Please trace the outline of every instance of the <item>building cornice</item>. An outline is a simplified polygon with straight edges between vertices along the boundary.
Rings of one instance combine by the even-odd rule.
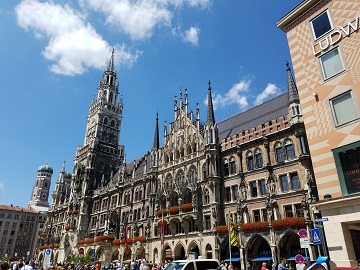
[[[318,207],[320,211],[325,210],[337,208],[338,210],[339,206],[348,206],[359,205],[360,203],[360,197],[359,193],[354,194],[356,195],[351,195],[340,198],[336,198],[332,199],[324,200],[312,203],[311,206]]]
[[[306,12],[313,6],[319,2],[323,1],[321,0],[304,0],[300,3],[290,11],[277,22],[277,27],[282,30],[286,32],[286,28],[290,23],[294,21]]]

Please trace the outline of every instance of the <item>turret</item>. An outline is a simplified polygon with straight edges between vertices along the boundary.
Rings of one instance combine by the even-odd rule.
[[[286,63],[287,69],[287,76],[288,92],[288,96],[289,114],[291,119],[291,123],[294,124],[303,121],[298,92],[298,90],[294,79],[288,62]]]

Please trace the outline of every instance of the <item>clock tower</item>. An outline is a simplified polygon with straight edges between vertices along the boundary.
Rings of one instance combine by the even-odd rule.
[[[98,87],[97,99],[93,98],[90,104],[85,135],[84,146],[77,148],[75,160],[75,174],[80,164],[84,171],[84,175],[86,184],[81,186],[87,190],[82,190],[83,195],[87,194],[89,190],[94,190],[106,184],[114,174],[124,158],[124,147],[119,145],[123,106],[122,97],[118,103],[118,87],[117,76],[114,67],[114,49],[107,68],[104,72]]]

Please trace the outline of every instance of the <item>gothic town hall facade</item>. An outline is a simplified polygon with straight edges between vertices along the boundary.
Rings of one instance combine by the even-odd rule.
[[[278,261],[282,258],[290,259],[298,253],[316,258],[315,250],[309,249],[309,253],[300,247],[297,233],[299,229],[311,227],[311,214],[308,204],[318,199],[297,90],[290,68],[284,69],[284,77],[288,83],[287,92],[251,109],[218,123],[214,115],[211,84],[207,83],[208,106],[205,120],[201,120],[198,104],[195,112],[189,110],[189,96],[186,90],[173,100],[174,120],[159,127],[157,116],[154,123],[153,147],[138,160],[127,163],[124,147],[119,142],[124,104],[118,90],[117,74],[114,69],[114,58],[113,53],[98,88],[97,98],[92,100],[90,104],[85,135],[84,146],[76,148],[73,173],[67,173],[64,167],[56,181],[41,244],[38,248],[38,260],[46,258],[45,250],[51,249],[51,259],[57,262],[63,262],[69,254],[82,253],[104,263],[116,260],[146,259],[153,262],[158,262],[195,257],[225,259],[231,256],[235,260]],[[228,224],[229,214],[234,221],[240,245],[229,250]],[[124,228],[127,224],[127,243],[124,242]],[[159,144],[160,129],[163,134],[163,146]],[[163,229],[165,233],[163,242],[160,235]]]

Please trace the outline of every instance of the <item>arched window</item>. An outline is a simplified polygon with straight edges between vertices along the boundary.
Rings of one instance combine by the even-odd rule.
[[[295,159],[295,153],[292,141],[290,139],[286,139],[284,145],[285,145],[284,149],[285,147],[285,154],[287,159],[290,160]]]
[[[113,92],[110,92],[109,101],[111,104],[113,101]]]
[[[206,259],[211,259],[213,258],[212,249],[211,245],[209,244],[207,244],[205,250],[206,248]]]
[[[256,149],[255,152],[255,162],[256,168],[262,168],[263,166],[263,160],[262,153],[260,149]]]
[[[278,141],[275,145],[275,149],[276,159],[278,163],[283,162],[284,162],[284,154],[282,144],[279,142]]]
[[[236,174],[236,161],[234,157],[231,157],[230,160],[230,174]]]
[[[251,151],[248,151],[246,155],[247,167],[248,170],[251,171],[249,170],[254,170],[254,160],[253,155]]]
[[[106,117],[104,117],[103,124],[106,125],[108,124],[108,118]]]
[[[111,127],[115,127],[115,120],[113,120],[115,119],[111,120]]]

